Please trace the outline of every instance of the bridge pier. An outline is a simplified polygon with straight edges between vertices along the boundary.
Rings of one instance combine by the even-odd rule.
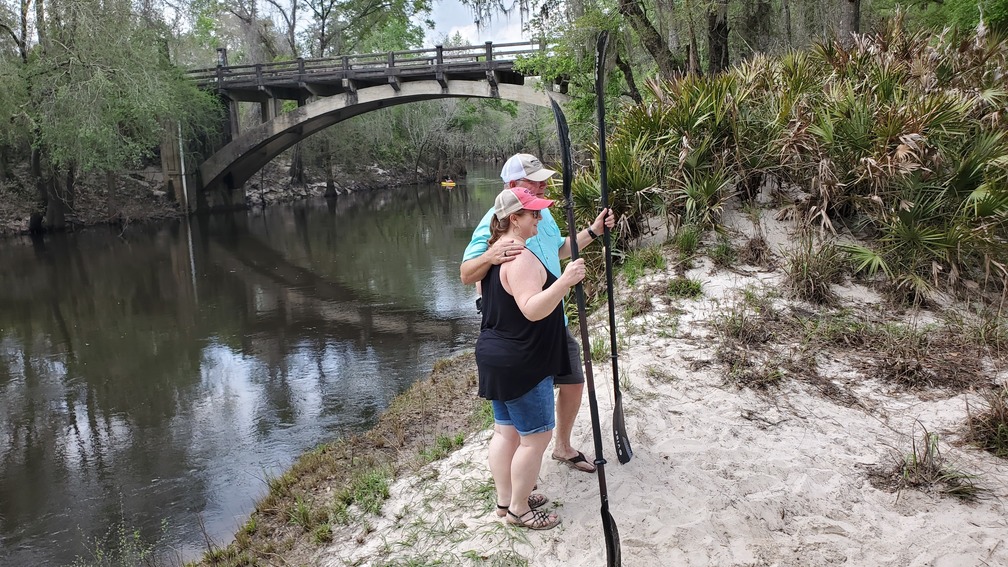
[[[178,124],[171,123],[166,126],[160,149],[161,163],[165,188],[166,192],[171,192],[180,206],[187,214],[196,210],[197,201],[201,192],[201,184],[199,180],[198,164],[186,164]]]

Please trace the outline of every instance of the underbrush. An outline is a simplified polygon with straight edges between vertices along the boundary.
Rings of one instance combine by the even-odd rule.
[[[998,457],[1008,459],[1008,384],[999,388],[994,388],[983,391],[982,395],[986,408],[968,408],[967,428],[966,439]]]
[[[976,483],[977,477],[967,473],[951,465],[940,452],[938,434],[929,431],[918,422],[922,430],[921,439],[913,438],[909,452],[894,455],[894,463],[891,468],[878,471],[873,480],[875,485],[879,488],[898,491],[909,488],[952,496],[969,501],[975,499],[986,490]]]
[[[934,388],[957,390],[986,385],[990,381],[981,365],[981,359],[992,352],[989,344],[979,342],[965,333],[962,321],[928,325],[898,324],[847,309],[838,309],[808,312],[796,307],[777,308],[769,292],[748,288],[720,310],[711,323],[721,342],[718,358],[732,372],[754,365],[753,360],[762,360],[763,368],[781,352],[790,352],[787,358],[772,364],[774,368],[783,368],[797,377],[817,384],[821,383],[815,358],[825,354],[847,358],[868,377],[897,388],[911,390]],[[760,370],[772,374],[773,370]]]

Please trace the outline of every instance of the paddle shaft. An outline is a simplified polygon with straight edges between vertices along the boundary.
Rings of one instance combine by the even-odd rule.
[[[622,464],[629,462],[632,457],[632,449],[626,432],[619,381],[617,343],[615,320],[614,293],[610,230],[608,224],[604,224],[603,237],[608,306],[612,369],[614,388],[614,406],[613,431],[618,460]],[[595,85],[598,128],[599,167],[600,175],[600,190],[603,209],[609,209],[607,171],[604,84],[604,60],[608,42],[608,33],[604,30],[598,35],[595,67],[596,75]]]
[[[608,567],[621,567],[621,555],[618,530],[609,510],[607,487],[605,472],[600,421],[591,363],[590,342],[588,331],[583,284],[580,282],[575,285],[575,292],[582,346],[595,452],[595,463],[599,484],[603,530],[606,542]],[[556,121],[560,140],[561,156],[563,167],[563,187],[570,245],[571,261],[578,260],[577,231],[574,218],[573,203],[571,195],[572,164],[569,134],[565,116],[557,103],[551,97],[550,101]]]

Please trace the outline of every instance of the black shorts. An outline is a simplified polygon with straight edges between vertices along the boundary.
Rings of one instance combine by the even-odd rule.
[[[567,375],[554,377],[554,385],[569,384],[579,384],[585,382],[580,352],[582,348],[567,329],[567,343],[572,373]]]

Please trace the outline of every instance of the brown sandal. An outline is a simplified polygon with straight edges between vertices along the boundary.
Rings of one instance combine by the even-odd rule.
[[[561,519],[557,516],[548,514],[540,510],[535,510],[531,509],[519,516],[507,509],[508,518],[507,522],[513,526],[536,530],[547,530],[557,526],[561,523]]]
[[[549,498],[542,494],[534,493],[528,497],[528,504],[531,509],[537,509],[549,503]],[[508,505],[497,504],[497,508],[496,512],[498,517],[505,517],[508,510]]]

